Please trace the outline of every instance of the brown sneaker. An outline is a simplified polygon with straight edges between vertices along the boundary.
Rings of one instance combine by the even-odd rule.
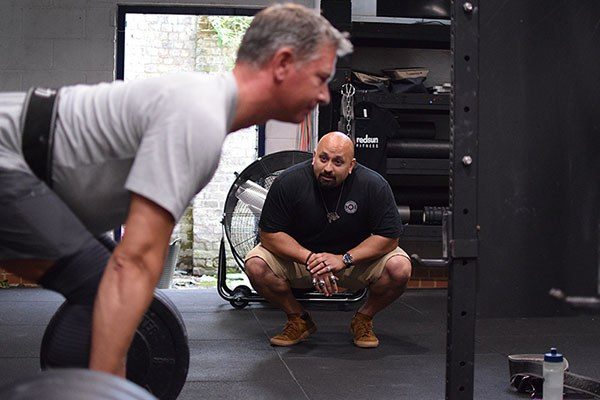
[[[372,317],[362,314],[357,312],[353,318],[351,322],[351,332],[353,335],[353,341],[356,346],[363,348],[374,348],[379,345],[379,341],[375,335],[373,331],[373,326]]]
[[[284,327],[283,331],[270,339],[270,344],[277,346],[289,346],[294,345],[305,339],[317,330],[316,326],[312,320],[310,315],[306,314],[306,319],[304,319],[298,314],[288,315],[288,320]]]

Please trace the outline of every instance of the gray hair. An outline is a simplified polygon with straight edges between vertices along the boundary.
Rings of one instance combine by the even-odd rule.
[[[264,9],[255,15],[252,22],[243,38],[238,51],[236,63],[245,63],[259,67],[264,65],[280,48],[288,46],[294,49],[299,61],[303,62],[312,60],[318,57],[317,52],[322,45],[330,44],[337,49],[337,55],[341,57],[352,52],[353,47],[348,38],[348,34],[340,32],[335,28],[323,17],[314,10],[292,3],[276,4]]]

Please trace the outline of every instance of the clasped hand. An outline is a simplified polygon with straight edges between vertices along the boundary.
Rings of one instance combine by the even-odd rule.
[[[337,278],[335,275],[336,272],[343,270],[345,266],[342,260],[342,256],[329,253],[314,253],[308,258],[306,268],[310,272],[313,285],[316,290],[328,296],[338,292]]]

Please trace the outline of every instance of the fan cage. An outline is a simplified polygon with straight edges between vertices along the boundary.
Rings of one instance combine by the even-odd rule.
[[[225,202],[223,223],[225,233],[235,260],[240,269],[244,270],[243,261],[246,254],[259,243],[258,226],[260,218],[260,214],[254,212],[243,202],[236,197],[236,192],[241,185],[250,180],[268,190],[279,174],[289,167],[312,158],[311,153],[302,151],[290,150],[270,154],[256,160],[241,172],[233,183],[229,191]]]

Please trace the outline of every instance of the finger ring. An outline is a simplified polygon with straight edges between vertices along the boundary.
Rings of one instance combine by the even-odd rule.
[[[332,274],[330,276],[330,281],[335,284],[337,281],[339,279]]]
[[[325,282],[324,280],[320,280],[318,283],[319,287],[323,288],[325,286]]]

